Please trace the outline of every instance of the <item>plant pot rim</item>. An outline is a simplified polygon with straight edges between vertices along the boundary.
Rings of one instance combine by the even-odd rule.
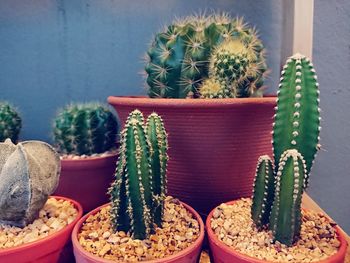
[[[105,162],[107,162],[111,159],[115,159],[118,155],[118,150],[116,150],[116,151],[110,154],[103,156],[88,156],[85,158],[74,159],[72,158],[62,158],[60,163],[64,164],[65,168],[75,167],[80,166],[78,167],[84,166],[87,170],[91,167],[100,166],[104,166]]]
[[[211,109],[216,108],[230,108],[240,106],[256,104],[263,105],[267,105],[276,104],[276,95],[267,95],[263,97],[237,98],[215,99],[185,99],[163,98],[151,98],[144,96],[109,96],[107,100],[111,105],[128,106],[141,107],[158,105],[156,107],[173,108],[207,108]]]
[[[200,232],[198,238],[187,248],[165,258],[146,261],[139,261],[146,263],[165,263],[169,261],[169,260],[173,260],[178,259],[185,256],[190,252],[195,249],[202,244],[205,234],[205,229],[204,224],[201,218],[197,212],[190,206],[180,201],[180,202],[195,218],[199,224]],[[96,208],[85,215],[76,223],[72,232],[72,241],[74,248],[77,248],[88,259],[103,263],[111,263],[117,261],[107,260],[102,258],[94,255],[86,251],[80,244],[77,237],[78,236],[78,232],[81,228],[82,225],[90,215],[94,215],[104,207],[105,207],[111,204],[109,203],[103,205]]]
[[[54,198],[57,200],[64,200],[69,202],[72,203],[77,211],[77,215],[75,219],[70,223],[58,231],[52,234],[34,241],[10,248],[0,249],[0,256],[16,253],[42,245],[45,245],[46,242],[50,240],[55,239],[56,237],[61,235],[66,229],[67,228],[76,224],[82,216],[83,214],[83,210],[81,205],[76,201],[72,199],[65,197],[52,195],[54,196],[49,196],[49,198]]]
[[[261,260],[244,254],[237,251],[235,249],[228,246],[218,239],[211,227],[211,220],[214,210],[218,207],[215,207],[209,214],[206,221],[206,228],[209,240],[219,247],[227,253],[230,254],[235,257],[238,258],[254,263],[272,263],[274,262],[263,260]],[[347,246],[347,242],[343,234],[338,226],[333,226],[333,227],[336,231],[338,236],[338,240],[339,240],[341,244],[337,252],[333,255],[321,261],[317,261],[314,263],[322,263],[335,262],[334,260],[342,258],[343,257],[341,256],[346,254]],[[224,203],[228,205],[229,205],[233,204],[239,200],[241,199],[237,199],[227,202]]]

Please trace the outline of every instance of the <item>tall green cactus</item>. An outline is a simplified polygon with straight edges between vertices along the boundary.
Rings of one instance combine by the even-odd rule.
[[[166,28],[164,32],[158,33],[147,53],[147,63],[145,67],[149,89],[148,93],[150,97],[181,98],[200,96],[198,89],[200,88],[202,81],[208,77],[209,59],[213,49],[227,39],[237,40],[253,50],[257,62],[260,66],[256,78],[252,79],[245,83],[246,89],[253,83],[261,83],[263,78],[263,74],[266,70],[266,65],[264,57],[264,48],[254,29],[246,25],[241,18],[232,19],[226,15],[214,15],[208,16],[194,17],[188,17],[180,21],[175,22]]]
[[[53,131],[55,144],[60,152],[66,154],[72,154],[81,155],[85,154],[89,155],[97,153],[102,153],[108,151],[116,145],[118,130],[118,124],[115,116],[108,107],[97,103],[86,103],[84,104],[74,104],[66,106],[55,118]]]
[[[166,186],[167,144],[167,138],[161,118],[155,112],[149,116],[145,126],[143,116],[140,111],[136,110],[129,115],[124,128],[121,134],[121,144],[119,150],[119,156],[115,176],[115,180],[109,190],[112,205],[111,212],[112,225],[116,231],[121,230],[131,233],[133,238],[138,239],[144,239],[148,237],[153,229],[154,223],[161,227],[163,212],[163,207],[166,191]]]
[[[22,125],[22,121],[20,116],[13,106],[12,106],[7,102],[0,102],[0,142],[2,142],[9,138],[14,142],[18,142],[18,138]]]
[[[306,169],[305,161],[300,153],[295,149],[289,149],[284,152],[281,157],[279,163],[279,167],[277,172],[275,193],[275,197],[270,218],[270,228],[273,232],[274,238],[278,241],[289,246],[291,246],[300,233],[301,225],[301,204],[307,172]]]
[[[269,224],[269,228],[273,231],[274,239],[290,246],[299,235],[301,226],[301,202],[303,191],[307,187],[310,171],[318,148],[320,125],[319,95],[317,79],[312,64],[309,59],[302,55],[296,54],[287,60],[286,64],[283,68],[278,94],[275,121],[273,125],[273,141],[274,163],[278,166],[273,169],[266,155],[259,158],[253,195],[252,218],[256,225],[260,228]],[[272,191],[274,193],[272,202],[265,196]],[[274,176],[274,186],[272,187],[270,176]],[[261,212],[271,211],[270,215]],[[264,182],[263,178],[270,178]],[[262,191],[266,188],[270,191]]]
[[[255,177],[253,194],[251,212],[253,221],[259,229],[260,228],[269,223],[269,219],[272,205],[274,198],[275,185],[274,170],[273,164],[269,156],[265,155],[259,158],[256,170],[256,177]]]
[[[300,54],[296,54],[288,59],[286,65],[283,67],[281,79],[279,86],[277,108],[275,118],[273,134],[273,145],[275,160],[275,167],[278,168],[278,162],[279,158],[285,150],[294,148],[300,152],[306,161],[307,177],[310,172],[312,164],[319,146],[320,117],[319,102],[319,93],[317,79],[313,66],[309,59]],[[306,179],[306,184],[309,182]]]

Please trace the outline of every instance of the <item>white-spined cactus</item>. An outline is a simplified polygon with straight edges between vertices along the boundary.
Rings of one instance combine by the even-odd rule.
[[[0,144],[0,224],[5,224],[19,227],[23,227],[35,220],[38,216],[39,212],[46,202],[49,195],[54,192],[58,184],[60,172],[60,161],[59,156],[55,150],[48,144],[40,141],[25,141],[15,145],[9,139]]]

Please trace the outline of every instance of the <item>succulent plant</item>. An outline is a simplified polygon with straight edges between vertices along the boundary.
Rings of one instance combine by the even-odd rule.
[[[210,78],[205,80],[204,80],[200,88],[201,98],[233,98],[236,96],[230,86],[226,85],[226,83],[225,82],[221,82],[218,80],[214,78]]]
[[[0,143],[0,224],[6,224],[19,227],[23,227],[32,222],[37,218],[40,210],[46,202],[49,195],[54,192],[58,184],[60,172],[60,159],[57,153],[51,146],[46,143],[38,141],[27,141],[21,142],[16,145],[13,144],[9,138],[4,143]]]
[[[111,212],[111,220],[115,231],[122,231],[130,232],[133,238],[138,239],[144,239],[148,237],[154,229],[154,223],[161,227],[163,212],[163,204],[166,192],[166,174],[167,156],[166,152],[167,148],[167,138],[161,118],[155,112],[149,116],[145,126],[143,116],[140,111],[136,110],[131,112],[125,124],[124,129],[121,133],[121,144],[119,150],[119,156],[115,176],[115,180],[109,190],[112,205]]]
[[[269,225],[269,228],[273,231],[274,239],[290,247],[299,235],[301,226],[301,202],[303,193],[308,185],[309,176],[315,155],[319,147],[320,116],[318,83],[312,64],[309,59],[299,53],[288,59],[286,64],[283,68],[281,81],[279,86],[275,119],[273,126],[273,142],[274,162],[277,167],[273,168],[271,159],[267,156],[259,157],[253,193],[252,218],[258,228]]]
[[[118,130],[118,123],[115,116],[108,107],[97,103],[87,103],[83,104],[75,104],[69,105],[59,112],[55,118],[53,131],[55,144],[60,153],[66,154],[85,155],[83,154],[89,155],[101,153],[108,151],[116,145]]]
[[[20,131],[21,130],[22,122],[21,118],[19,114],[13,106],[12,106],[7,102],[0,102],[0,142],[2,142],[8,138],[12,140],[13,142],[17,142]]]
[[[208,16],[192,16],[175,22],[167,27],[164,31],[157,34],[147,53],[147,62],[145,69],[147,76],[147,83],[149,87],[148,93],[150,97],[178,98],[195,97],[200,97],[199,90],[203,80],[208,78],[209,58],[216,47],[226,40],[230,39],[240,43],[254,53],[255,63],[257,66],[257,74],[244,84],[246,90],[251,90],[250,85],[261,85],[264,73],[266,70],[266,65],[264,57],[264,48],[257,36],[256,30],[244,23],[242,18],[233,19],[226,15],[219,15],[215,14]]]

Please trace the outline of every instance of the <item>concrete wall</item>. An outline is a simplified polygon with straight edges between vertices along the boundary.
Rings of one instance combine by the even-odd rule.
[[[194,12],[216,10],[229,12],[232,16],[241,15],[258,28],[267,49],[268,61],[271,73],[267,83],[270,93],[276,90],[279,75],[281,18],[281,1],[275,0],[256,1],[252,0],[241,1],[223,0],[149,0],[137,1],[115,0],[34,0],[30,1],[16,0],[0,0],[0,99],[10,100],[21,110],[24,122],[21,139],[39,139],[51,142],[50,131],[51,121],[57,109],[72,101],[105,100],[108,95],[128,95],[145,94],[142,77],[139,73],[143,67],[141,59],[153,34],[172,20],[174,16],[183,16]],[[310,194],[350,233],[350,202],[350,181],[348,172],[350,157],[350,148],[348,144],[350,131],[350,119],[347,112],[350,96],[348,87],[344,84],[350,82],[349,66],[350,18],[349,2],[345,0],[328,1],[324,0],[315,0],[315,26],[314,63],[318,72],[321,89],[321,104],[323,111],[323,120],[322,142],[325,150],[320,153],[313,171]]]

